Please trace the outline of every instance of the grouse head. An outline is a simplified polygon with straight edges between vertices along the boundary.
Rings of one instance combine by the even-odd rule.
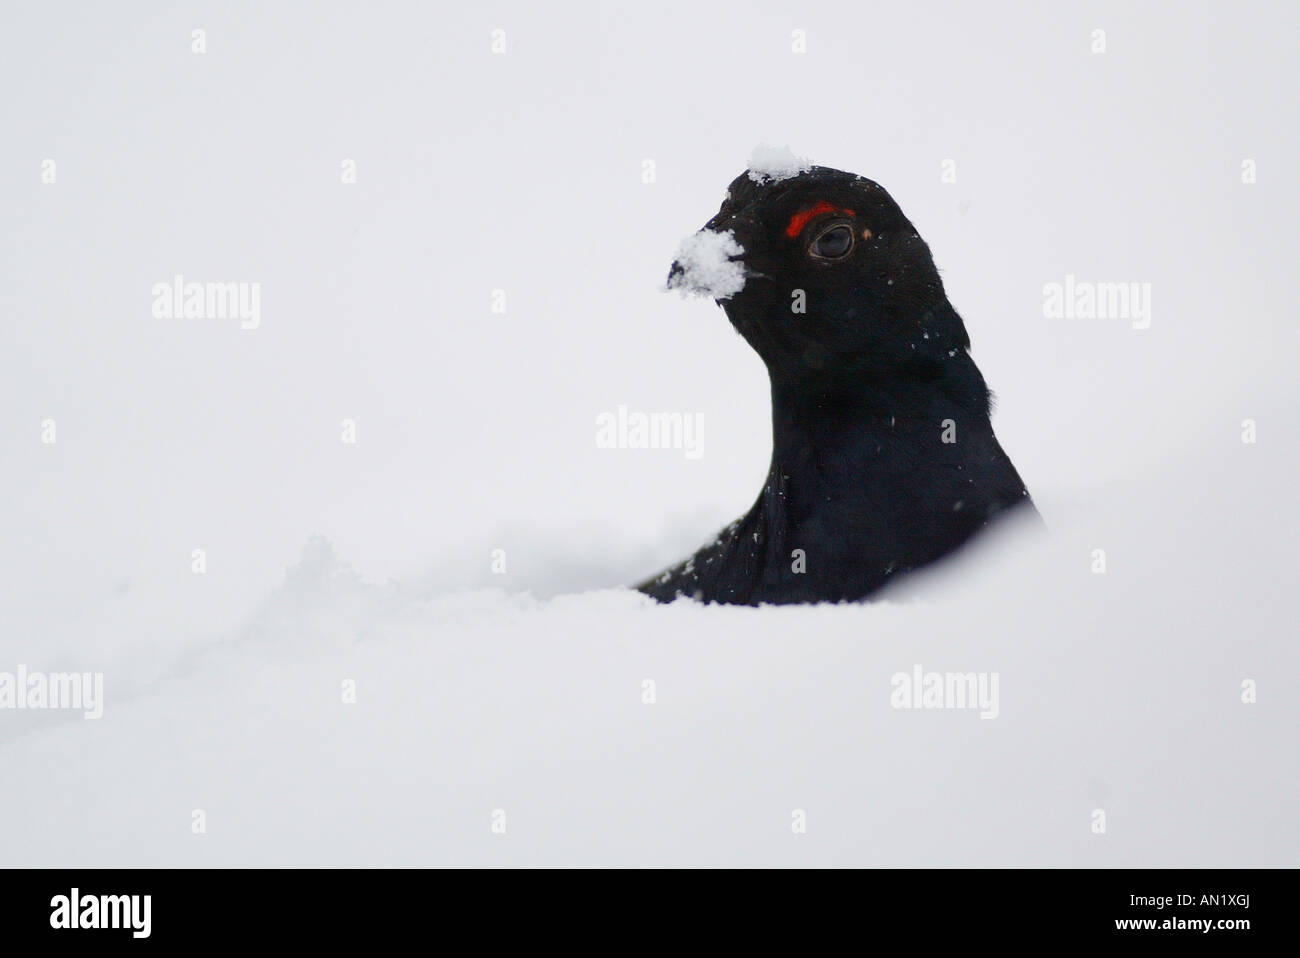
[[[817,165],[784,177],[746,171],[731,182],[720,209],[699,232],[685,241],[669,274],[668,287],[710,296],[720,303],[732,324],[763,359],[775,383],[833,386],[894,377],[933,379],[952,355],[970,345],[961,319],[949,304],[928,246],[885,188],[865,177]]]

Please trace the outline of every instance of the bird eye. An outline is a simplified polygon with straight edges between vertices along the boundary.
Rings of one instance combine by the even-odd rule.
[[[840,259],[847,255],[853,247],[853,232],[849,226],[841,223],[830,227],[822,232],[813,242],[810,248],[810,253],[816,257],[827,259]]]

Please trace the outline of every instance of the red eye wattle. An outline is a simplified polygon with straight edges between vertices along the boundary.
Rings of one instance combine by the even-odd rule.
[[[854,214],[852,210],[837,207],[823,200],[813,206],[796,213],[791,218],[785,230],[786,235],[790,238],[796,238],[811,220],[826,213],[838,212],[852,216]]]

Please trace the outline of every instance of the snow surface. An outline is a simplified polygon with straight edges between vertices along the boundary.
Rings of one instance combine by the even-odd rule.
[[[760,184],[779,182],[813,169],[811,162],[794,154],[787,146],[772,146],[760,143],[753,151],[750,158],[747,171],[750,179]]]
[[[262,607],[231,635],[174,649],[124,647],[105,661],[107,706],[99,722],[48,712],[4,729],[3,853],[5,865],[644,864],[679,865],[1295,865],[1296,707],[1285,681],[1300,665],[1294,641],[1278,641],[1295,610],[1290,552],[1298,528],[1293,510],[1273,524],[1237,520],[1217,508],[1220,502],[1289,494],[1276,452],[1181,487],[1174,480],[1186,465],[1053,510],[1050,537],[1009,529],[887,602],[760,609],[655,604],[626,588],[534,598],[529,575],[369,583],[317,537]],[[973,712],[892,709],[890,677],[919,665],[926,670],[998,672],[1000,715],[983,721]],[[574,587],[627,560],[627,552],[598,536],[572,545],[589,566],[568,572]],[[544,558],[572,529],[516,540],[516,554]],[[1092,573],[1091,547],[1107,546],[1107,573]],[[1259,682],[1259,703],[1240,702],[1241,680]],[[1096,808],[1107,812],[1107,834],[1089,831]],[[794,809],[807,813],[807,834],[790,832]],[[192,810],[206,812],[207,833],[191,833]],[[507,834],[491,832],[494,810],[506,812]],[[1187,546],[1187,516],[1199,517],[1194,549]],[[643,703],[644,680],[654,680],[656,702]],[[344,703],[341,688],[355,682],[356,703]]]
[[[744,289],[745,276],[743,263],[731,259],[743,254],[744,250],[730,230],[720,232],[707,229],[703,229],[681,241],[674,262],[681,269],[670,274],[667,287],[678,290],[683,297],[694,295],[717,299],[727,299]]]

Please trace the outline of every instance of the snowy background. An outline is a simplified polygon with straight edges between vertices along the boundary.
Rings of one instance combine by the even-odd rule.
[[[0,670],[103,671],[105,715],[0,710],[0,865],[423,864],[1298,865],[1297,508],[1295,264],[1300,257],[1295,9],[1281,3],[895,4],[830,3],[482,4],[6,3],[0,25],[0,317]],[[673,250],[708,219],[760,141],[882,182],[928,241],[999,405],[993,424],[1053,531],[1046,542],[1007,535],[892,601],[863,606],[763,609],[655,607],[621,586],[680,558],[753,503],[770,456],[766,373],[714,304],[661,292]],[[1000,673],[1000,717],[891,709],[889,677],[914,667]],[[1151,328],[1121,320],[1045,319],[1043,286],[1066,278],[1152,284]],[[261,321],[154,318],[151,287],[179,273],[192,280],[261,283]],[[597,448],[596,417],[619,407],[704,415],[704,453]]]

